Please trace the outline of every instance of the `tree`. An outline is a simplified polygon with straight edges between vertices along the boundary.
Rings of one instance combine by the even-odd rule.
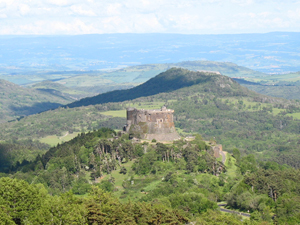
[[[233,150],[233,156],[236,160],[237,164],[239,163],[241,155],[239,149],[235,148]]]

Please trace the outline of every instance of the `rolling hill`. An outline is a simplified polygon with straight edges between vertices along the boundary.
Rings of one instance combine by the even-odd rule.
[[[92,94],[87,92],[81,91],[67,87],[66,86],[59,83],[47,80],[37,83],[30,85],[25,86],[42,92],[45,92],[45,94],[50,93],[48,94],[52,95],[64,96],[70,99],[73,99],[73,101],[86,97],[91,96]]]
[[[42,91],[25,88],[4,80],[0,80],[0,96],[1,94],[0,103],[0,123],[1,123],[21,117],[27,116],[33,114],[39,113],[46,110],[53,109],[68,103],[74,101],[70,96],[64,96],[60,91],[46,93]]]
[[[155,77],[140,85],[130,89],[126,90],[119,90],[106,93],[98,95],[93,97],[85,98],[67,105],[67,107],[76,107],[107,103],[110,102],[118,102],[135,99],[140,97],[153,95],[164,92],[170,92],[181,88],[199,84],[202,83],[209,83],[214,82],[219,78],[225,79],[225,77],[218,75],[214,72],[194,72],[186,69],[176,68],[171,68],[165,72],[161,73]],[[195,65],[192,62],[191,65]]]
[[[183,135],[197,133],[201,134],[208,140],[213,137],[229,151],[236,147],[240,149],[242,153],[253,153],[260,159],[270,158],[282,164],[286,163],[294,167],[299,167],[298,148],[300,120],[300,108],[298,102],[266,96],[253,92],[240,85],[229,77],[211,73],[195,72],[179,68],[173,68],[151,79],[146,83],[132,89],[120,91],[115,91],[97,96],[93,101],[85,102],[88,106],[77,107],[73,106],[58,109],[30,116],[15,122],[0,125],[0,139],[5,140],[9,138],[31,138],[40,139],[49,135],[55,135],[60,136],[68,132],[85,132],[104,126],[121,129],[125,122],[125,109],[130,106],[141,108],[158,108],[164,105],[175,110],[174,117],[176,129]]]

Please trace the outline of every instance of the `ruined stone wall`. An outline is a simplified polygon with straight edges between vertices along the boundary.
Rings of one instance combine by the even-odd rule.
[[[180,138],[178,134],[177,134],[173,120],[173,116],[174,110],[167,109],[164,107],[159,110],[140,110],[133,108],[127,108],[127,123],[124,129],[125,131],[133,133],[138,133],[144,138],[150,139],[154,135],[159,135],[162,137],[167,134],[174,134],[164,139]],[[156,136],[157,141],[162,138]]]
[[[220,152],[224,150],[222,150],[222,145],[215,145],[217,146],[212,146],[212,148],[214,152],[214,156],[217,158],[221,157],[220,156]]]

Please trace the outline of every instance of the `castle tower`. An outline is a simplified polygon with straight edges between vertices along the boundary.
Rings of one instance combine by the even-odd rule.
[[[158,141],[171,141],[181,138],[176,131],[173,120],[173,116],[174,110],[168,109],[164,106],[158,110],[145,110],[143,109],[139,110],[135,108],[127,108],[127,123],[125,127],[124,126],[124,131],[132,134],[135,136],[140,136],[140,138],[150,140],[155,139]]]

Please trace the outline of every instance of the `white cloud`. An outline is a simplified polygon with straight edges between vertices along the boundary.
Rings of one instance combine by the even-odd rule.
[[[71,9],[76,15],[87,16],[96,16],[96,14],[93,10],[89,9],[85,9],[81,6],[77,5],[73,5],[72,7],[71,5]]]
[[[254,4],[254,0],[232,0],[233,3],[238,4],[242,6],[248,6],[252,4]]]
[[[0,34],[68,34],[91,33],[159,32],[194,33],[230,33],[253,32],[264,32],[281,30],[292,31],[300,31],[300,1],[292,0],[281,1],[276,0],[168,0],[95,0],[0,0]]]
[[[293,20],[300,20],[300,8],[292,10],[290,10],[288,12],[288,17]]]
[[[108,15],[118,15],[122,14],[122,8],[123,8],[122,4],[118,3],[111,3],[113,4],[109,4],[106,9],[107,16]]]
[[[24,16],[28,14],[30,10],[30,7],[28,5],[24,4],[20,4],[19,7],[19,11],[21,16]]]
[[[47,2],[53,5],[58,6],[66,6],[71,5],[71,1],[69,0],[47,0]]]

